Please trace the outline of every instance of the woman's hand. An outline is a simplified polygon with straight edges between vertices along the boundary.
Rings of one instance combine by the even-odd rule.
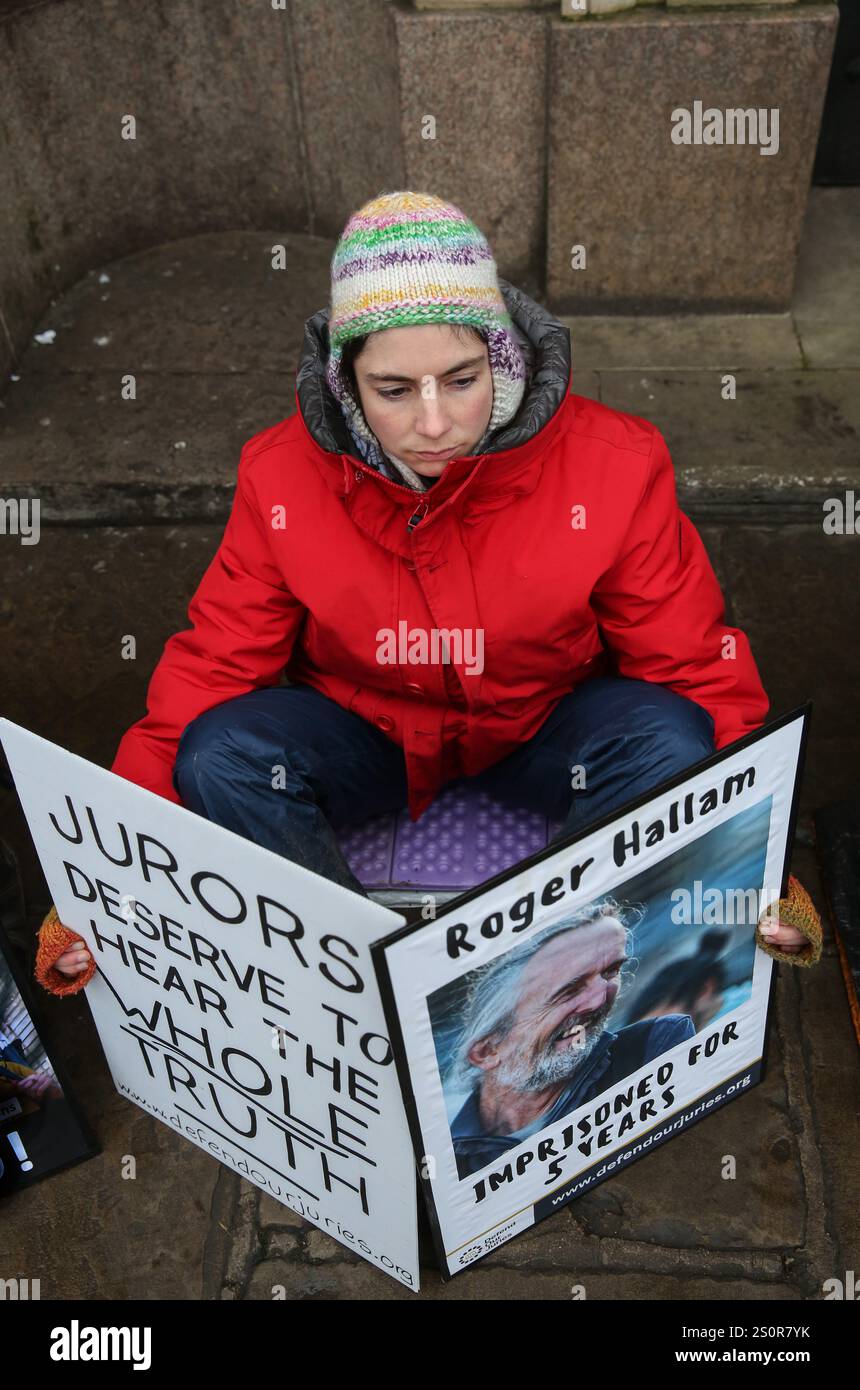
[[[791,924],[780,921],[775,922],[771,919],[763,921],[759,928],[761,934],[768,944],[788,953],[793,954],[801,950],[808,942],[807,936]]]
[[[38,931],[38,941],[34,965],[34,978],[50,993],[62,997],[80,992],[97,973],[97,967],[85,940],[80,934],[63,924],[53,903]]]
[[[62,974],[69,977],[73,977],[85,970],[92,960],[89,950],[82,943],[68,949],[55,961],[55,968]]]
[[[778,952],[777,959],[790,960],[801,966],[815,965],[820,961],[823,943],[821,919],[808,893],[794,875],[789,875],[787,895],[770,904],[760,916],[757,929],[758,946],[767,953]]]

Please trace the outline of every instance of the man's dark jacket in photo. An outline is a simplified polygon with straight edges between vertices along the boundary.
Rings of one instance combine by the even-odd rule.
[[[623,1080],[643,1065],[667,1052],[678,1043],[695,1036],[695,1029],[688,1015],[666,1015],[641,1021],[614,1032],[608,1029],[603,1032],[597,1044],[548,1111],[541,1128],[546,1128]],[[522,1141],[515,1136],[487,1134],[482,1128],[479,1111],[479,1088],[475,1088],[451,1124],[451,1132],[459,1176],[463,1178],[485,1167]]]

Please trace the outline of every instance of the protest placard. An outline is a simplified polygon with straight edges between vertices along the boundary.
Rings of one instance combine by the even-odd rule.
[[[409,1288],[418,1289],[416,1189],[412,1148],[369,950],[369,942],[403,923],[401,916],[39,737],[7,719],[0,719],[0,738],[60,920],[84,937],[99,969],[84,991],[119,1093]]]
[[[458,1272],[755,1085],[762,1075],[772,959],[754,945],[758,916],[784,893],[808,708],[765,726],[557,848],[553,846],[446,905],[435,920],[410,924],[372,946],[440,1262],[447,1275]]]

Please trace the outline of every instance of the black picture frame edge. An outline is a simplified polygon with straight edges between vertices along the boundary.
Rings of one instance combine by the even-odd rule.
[[[60,1173],[100,1155],[103,1151],[76,1095],[64,1063],[58,1060],[55,1047],[49,1051],[46,1036],[52,1031],[46,1027],[41,1005],[30,986],[24,971],[16,959],[8,935],[0,921],[0,952],[39,1036],[54,1073],[61,1085],[64,1098],[84,1139],[85,1147],[81,1153],[55,1166],[20,1185],[19,1191],[24,1191]]]

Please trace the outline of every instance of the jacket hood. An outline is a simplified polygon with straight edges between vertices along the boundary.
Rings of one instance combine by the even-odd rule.
[[[571,379],[571,349],[569,329],[520,289],[498,276],[498,283],[513,324],[532,347],[532,367],[523,402],[513,420],[495,432],[481,452],[489,454],[513,449],[525,443],[549,422],[567,395]],[[341,455],[356,456],[356,448],[339,403],[328,387],[325,372],[329,352],[328,311],[326,306],[307,320],[296,381],[296,398],[307,430],[322,449]]]

